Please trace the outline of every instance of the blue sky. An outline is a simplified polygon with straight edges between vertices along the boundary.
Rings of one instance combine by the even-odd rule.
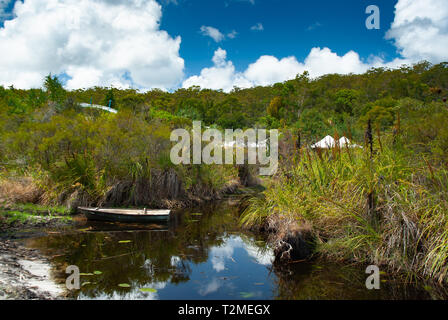
[[[390,40],[385,40],[384,37],[393,20],[396,0],[350,0],[338,1],[316,0],[311,1],[289,0],[255,0],[253,5],[250,1],[238,0],[177,0],[177,4],[162,2],[163,8],[162,29],[166,30],[172,35],[182,36],[181,56],[185,58],[187,75],[196,74],[205,66],[210,65],[213,52],[219,47],[225,49],[238,70],[242,70],[262,55],[273,55],[280,58],[293,55],[302,61],[308,54],[312,47],[328,47],[341,56],[351,50],[358,52],[362,58],[366,59],[371,55],[382,55],[387,61],[397,57],[397,49]],[[227,39],[219,43],[200,34],[200,29],[202,25],[213,26],[225,34],[234,30],[239,34],[233,39]],[[365,11],[369,4],[375,4],[381,9],[381,30],[368,30],[365,26],[365,21],[368,16]],[[265,30],[256,32],[249,28],[260,22]]]
[[[0,85],[27,88],[41,86],[43,77],[51,72],[62,77],[68,90],[96,86],[132,87],[142,90],[157,88],[168,90],[193,86],[231,91],[235,86],[245,88],[260,85],[269,85],[291,79],[307,70],[312,78],[331,73],[362,73],[373,67],[395,68],[425,60],[435,63],[448,61],[448,0],[316,0],[310,1],[288,0],[19,0],[0,0],[0,50],[4,55],[0,62]],[[380,11],[380,30],[366,29],[366,7],[376,5]]]

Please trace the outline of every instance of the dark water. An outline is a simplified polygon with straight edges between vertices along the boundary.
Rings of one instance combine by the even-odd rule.
[[[365,286],[366,275],[361,267],[311,263],[294,263],[280,267],[272,265],[273,253],[260,236],[241,231],[238,225],[238,213],[236,208],[224,202],[196,210],[175,213],[168,225],[132,225],[108,223],[86,222],[75,230],[62,234],[49,234],[45,236],[27,240],[28,246],[40,249],[50,256],[55,270],[55,276],[61,283],[65,283],[65,268],[69,265],[76,265],[84,275],[81,276],[82,289],[72,291],[72,297],[79,299],[429,299],[438,297],[433,289],[408,285],[382,274],[381,290],[367,290]]]

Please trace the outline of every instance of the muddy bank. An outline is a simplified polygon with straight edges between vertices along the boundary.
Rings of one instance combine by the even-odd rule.
[[[0,242],[0,300],[10,299],[19,300],[25,299],[30,300],[50,300],[63,299],[67,296],[64,288],[54,282],[51,276],[51,267],[49,261],[36,250],[26,248],[13,241],[6,240]]]
[[[77,224],[77,221],[71,217],[63,216],[44,216],[18,212],[0,208],[0,240],[23,238],[26,235],[31,236],[37,232],[39,233],[44,230],[62,231],[72,227]]]

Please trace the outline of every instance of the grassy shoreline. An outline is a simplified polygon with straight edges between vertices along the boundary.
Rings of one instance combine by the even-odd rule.
[[[266,191],[260,196],[251,199],[241,221],[246,227],[267,228],[274,224],[274,230],[270,231],[275,241],[283,241],[289,237],[289,243],[295,251],[309,241],[313,242],[312,254],[334,261],[373,264],[399,272],[403,272],[412,277],[429,278],[446,285],[448,280],[448,171],[444,165],[436,165],[435,160],[399,147],[392,147],[392,140],[385,138],[381,147],[372,158],[367,148],[358,150],[336,148],[327,152],[302,150],[295,165],[290,170],[285,170],[272,180]],[[287,222],[275,223],[280,218]]]
[[[15,235],[15,233],[26,230],[46,228],[62,228],[72,225],[74,222],[67,208],[59,206],[45,206],[27,203],[29,204],[16,204],[5,207],[0,207],[0,236],[8,238]]]

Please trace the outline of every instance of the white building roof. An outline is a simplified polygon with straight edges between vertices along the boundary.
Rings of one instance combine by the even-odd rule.
[[[311,148],[317,148],[326,149],[333,148],[336,146],[336,142],[334,138],[328,135],[323,139],[315,144],[312,145]],[[338,142],[339,146],[339,147],[343,147],[348,146],[348,147],[353,148],[357,147],[361,148],[363,147],[356,144],[353,144],[349,139],[344,136],[340,138]]]

